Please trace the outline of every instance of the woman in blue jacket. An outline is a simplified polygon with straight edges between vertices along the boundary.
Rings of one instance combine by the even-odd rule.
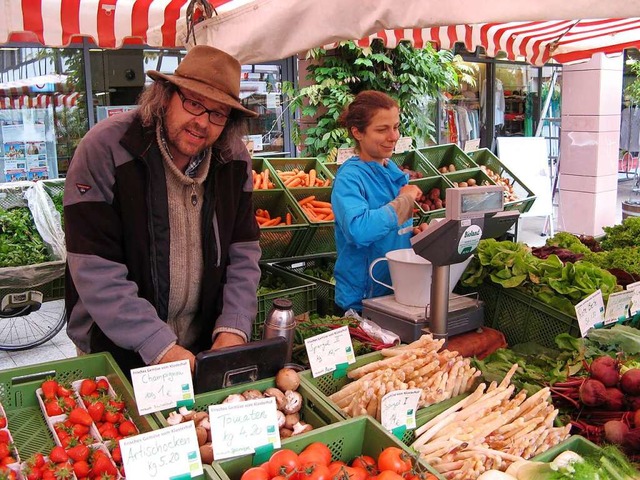
[[[334,276],[336,281],[335,300],[337,305],[344,310],[352,309],[362,312],[362,299],[391,294],[390,290],[372,281],[369,275],[369,266],[372,261],[392,250],[410,247],[413,203],[422,193],[417,186],[408,184],[408,175],[401,171],[397,165],[389,159],[399,138],[399,107],[396,101],[384,93],[375,91],[363,91],[356,96],[354,100],[342,113],[339,120],[356,142],[357,155],[348,159],[337,171],[331,198],[335,219],[335,231],[337,254]],[[377,265],[374,273],[377,279],[390,284],[390,277],[387,264],[383,261]]]

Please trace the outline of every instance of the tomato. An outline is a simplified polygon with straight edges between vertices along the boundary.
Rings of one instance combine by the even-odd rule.
[[[240,480],[269,480],[269,474],[267,470],[261,467],[252,467],[243,473]]]
[[[322,463],[327,466],[331,463],[332,455],[331,451],[327,445],[321,442],[315,442],[310,444],[305,448],[303,452],[312,451],[316,453],[321,456],[322,460],[317,463]]]
[[[369,476],[369,474],[365,468],[359,467],[344,467],[346,468],[349,475],[350,480],[366,480]]]
[[[326,457],[323,451],[317,448],[305,448],[299,455],[299,461],[300,465],[313,464],[317,464],[325,466],[329,466],[329,462],[326,461]]]
[[[331,478],[329,470],[327,466],[320,463],[307,463],[302,466],[299,470],[297,476],[297,480],[330,480]]]
[[[403,480],[403,477],[397,473],[393,471],[389,470],[384,470],[380,472],[381,473],[377,476],[377,480]]]
[[[269,474],[273,477],[280,475],[285,475],[291,473],[299,467],[298,455],[293,451],[288,449],[284,449],[276,452],[272,455],[269,461]]]
[[[387,447],[382,451],[378,457],[378,467],[380,471],[390,470],[401,475],[411,470],[412,466],[411,457],[399,447]]]
[[[345,477],[346,473],[342,473],[342,475],[340,475],[342,471],[342,468],[347,466],[345,462],[340,461],[336,461],[334,462],[333,462],[328,466],[330,474],[332,479]]]
[[[352,467],[359,467],[363,468],[367,471],[369,475],[377,475],[377,467],[375,459],[369,456],[365,455],[360,455],[353,460],[351,464]]]

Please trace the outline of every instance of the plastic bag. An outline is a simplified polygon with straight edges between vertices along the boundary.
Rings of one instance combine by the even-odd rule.
[[[51,250],[52,259],[57,260],[66,260],[66,248],[64,232],[62,228],[60,215],[51,199],[45,190],[42,182],[35,182],[32,188],[28,188],[24,193],[26,199],[34,220],[35,225],[43,240]]]
[[[399,336],[393,332],[381,327],[369,319],[363,318],[353,309],[350,309],[344,313],[344,317],[354,318],[354,319],[358,320],[360,327],[369,335],[384,344],[392,344],[396,345],[401,343],[401,340]]]

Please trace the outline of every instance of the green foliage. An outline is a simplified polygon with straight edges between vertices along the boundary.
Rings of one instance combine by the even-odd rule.
[[[627,247],[640,246],[640,217],[628,217],[621,224],[610,227],[604,227],[606,237],[602,240],[601,245],[604,250],[611,250],[615,248],[623,248]]]
[[[429,43],[424,49],[416,49],[403,42],[394,49],[386,49],[381,42],[374,42],[371,47],[361,48],[350,40],[341,44],[331,56],[323,48],[311,51],[311,58],[321,60],[320,64],[309,65],[307,78],[314,83],[297,91],[290,83],[283,84],[283,91],[289,98],[289,108],[300,110],[302,116],[312,117],[318,114],[317,125],[302,132],[299,125],[294,125],[293,140],[297,145],[305,135],[303,156],[318,156],[324,161],[329,153],[335,156],[335,148],[352,146],[346,129],[340,128],[337,122],[339,115],[361,90],[377,90],[387,93],[397,100],[401,108],[401,133],[422,142],[434,140],[435,126],[425,113],[430,101],[441,91],[458,87],[458,72],[454,64],[454,55],[449,51],[436,51]]]
[[[0,209],[0,267],[7,267],[31,265],[45,262],[50,260],[46,246],[40,235],[36,230],[33,218],[29,208],[25,207],[20,207],[7,210]]]
[[[640,62],[635,60],[630,66],[631,71],[637,78],[625,88],[625,95],[628,97],[632,104],[640,104]]]
[[[591,253],[591,250],[579,240],[579,238],[572,234],[567,232],[558,232],[552,237],[546,240],[546,246],[554,246],[568,249],[575,253],[581,253],[586,254]]]
[[[64,213],[63,202],[64,192],[62,191],[57,194],[51,197],[55,208],[56,210],[60,215],[61,223],[62,228],[64,229]]]

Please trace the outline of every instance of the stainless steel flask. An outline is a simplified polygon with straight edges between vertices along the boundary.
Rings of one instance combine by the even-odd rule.
[[[263,335],[263,339],[273,338],[277,336],[283,336],[287,343],[287,352],[285,362],[290,362],[291,358],[294,339],[294,335],[296,324],[291,300],[283,298],[278,298],[273,301],[273,305],[265,320]]]

